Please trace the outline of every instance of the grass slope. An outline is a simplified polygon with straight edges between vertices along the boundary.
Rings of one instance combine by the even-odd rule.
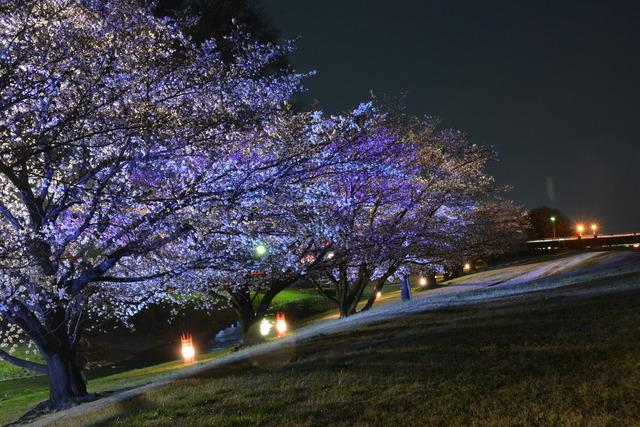
[[[47,383],[46,377],[36,374],[32,371],[20,368],[7,362],[0,360],[0,425],[14,421],[41,402],[48,398]],[[97,393],[104,393],[126,389],[146,384],[160,379],[167,374],[177,371],[183,366],[181,361],[176,361],[123,372],[116,374],[89,380],[88,387],[90,392]],[[325,313],[333,308],[331,302],[313,290],[297,289],[286,289],[277,296],[272,303],[272,311],[281,310],[291,314],[293,318],[299,319],[320,313]],[[28,352],[25,348],[19,347],[13,354],[17,357],[40,362],[43,360],[37,355]],[[198,354],[198,362],[205,362],[229,353],[228,351],[211,354]]]
[[[150,390],[137,397],[65,420],[59,425],[174,425],[178,422],[184,425],[499,425],[627,425],[640,423],[640,310],[640,287],[590,296],[576,296],[580,292],[593,291],[599,286],[611,288],[609,279],[521,297],[408,316],[350,331],[322,337],[280,350],[270,355]],[[625,277],[625,284],[640,283],[640,276]]]

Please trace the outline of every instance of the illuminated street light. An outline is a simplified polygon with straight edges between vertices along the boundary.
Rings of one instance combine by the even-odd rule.
[[[578,234],[579,232],[579,237],[581,237],[584,230],[584,226],[582,225],[578,225],[577,228]]]
[[[557,238],[556,237],[556,227],[555,229],[556,217],[551,215],[550,220],[552,224],[553,234],[553,239]]]
[[[263,319],[260,324],[260,334],[263,336],[267,336],[271,332],[272,324],[271,322],[266,319]]]
[[[595,224],[591,224],[591,226],[592,234],[595,236],[593,237],[597,237],[597,224],[593,223]]]
[[[184,364],[187,365],[191,364],[195,362],[195,349],[193,343],[192,336],[184,333],[181,337],[181,348]]]
[[[288,328],[284,313],[280,312],[278,312],[276,318],[276,329],[278,332],[278,336],[280,337],[285,336]]]

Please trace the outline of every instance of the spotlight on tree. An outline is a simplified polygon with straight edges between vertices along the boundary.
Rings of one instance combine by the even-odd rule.
[[[272,324],[269,320],[265,319],[263,319],[260,324],[260,333],[262,336],[266,336],[270,334],[272,328]]]
[[[260,243],[256,245],[254,250],[257,257],[263,257],[267,255],[268,253],[268,249],[267,245],[263,243]]]

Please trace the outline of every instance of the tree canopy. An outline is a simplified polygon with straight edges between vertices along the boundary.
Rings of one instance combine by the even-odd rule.
[[[373,100],[341,115],[328,116],[320,111],[295,111],[289,101],[301,88],[303,76],[279,65],[291,48],[245,33],[246,26],[220,27],[225,37],[192,37],[189,19],[159,14],[153,3],[118,0],[7,0],[0,7],[0,244],[0,358],[49,375],[51,407],[58,408],[87,395],[79,348],[83,332],[96,328],[107,315],[125,320],[154,302],[195,300],[206,305],[214,298],[227,299],[247,328],[264,314],[269,302],[281,289],[302,278],[315,282],[320,292],[330,285],[343,317],[354,313],[366,286],[381,287],[389,277],[455,262],[466,256],[483,256],[504,251],[522,236],[523,216],[520,207],[503,199],[484,167],[494,156],[492,149],[475,144],[461,131],[440,128],[438,121],[400,114]],[[18,360],[7,351],[23,339],[36,346],[46,364]],[[260,306],[252,305],[256,291],[266,292]]]

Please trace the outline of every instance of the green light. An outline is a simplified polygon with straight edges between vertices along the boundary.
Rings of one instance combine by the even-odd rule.
[[[263,243],[259,243],[261,244],[256,245],[255,250],[255,254],[259,257],[265,256],[267,254],[268,250],[267,246]]]
[[[551,216],[550,219],[553,223],[554,222],[556,221],[556,217],[555,216]]]

